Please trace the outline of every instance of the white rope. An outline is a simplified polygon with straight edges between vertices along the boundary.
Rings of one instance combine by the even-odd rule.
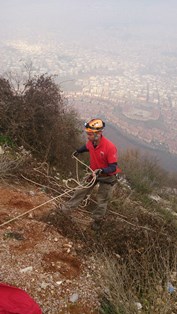
[[[0,227],[1,227],[10,223],[13,221],[14,221],[22,217],[38,208],[39,208],[57,199],[58,198],[59,198],[68,193],[68,191],[67,191],[63,193],[58,196],[55,197],[35,207],[29,210],[24,213],[17,216],[1,224],[0,223]]]
[[[4,222],[5,223],[0,224],[0,227],[2,227],[22,217],[43,206],[58,199],[63,197],[65,195],[70,194],[68,193],[79,189],[88,188],[92,187],[95,183],[96,179],[96,176],[92,169],[75,156],[74,155],[71,157],[76,159],[76,172],[77,180],[76,180],[72,178],[65,181],[65,183],[69,189],[69,192],[68,190],[61,194],[27,211],[9,220]],[[87,168],[89,169],[91,173],[89,176],[93,178],[85,185],[81,184],[79,179],[78,170],[78,162],[82,164]],[[115,215],[119,216],[119,219],[118,217],[116,218],[132,226],[137,228],[141,228],[146,230],[155,232],[153,229],[146,227],[138,225],[131,223],[125,219],[124,219],[121,217],[128,218],[116,212],[110,210],[111,213]],[[74,188],[69,187],[68,184],[69,181],[73,181],[77,186]],[[95,203],[98,203],[89,197],[89,195],[85,201],[86,203],[85,202],[86,206],[89,199],[90,200]],[[21,176],[25,179],[33,183],[37,184],[33,181],[23,176]],[[43,187],[47,187],[47,186],[39,184],[38,185]]]
[[[69,182],[72,182],[76,184],[76,189],[87,189],[91,187],[95,184],[97,177],[94,171],[87,165],[79,159],[76,156],[72,155],[72,159],[73,157],[76,161],[76,174],[77,180],[73,178],[71,178],[67,180],[64,181],[67,187],[67,188],[71,189],[72,187],[69,186]],[[80,182],[79,178],[78,169],[78,162],[88,169],[91,173],[92,174],[87,173],[89,174],[83,179],[84,183],[84,184]],[[90,181],[87,182],[87,180],[88,180]],[[85,183],[86,182],[86,185]]]
[[[61,198],[65,195],[72,191],[74,191],[77,189],[85,188],[89,188],[94,185],[96,180],[96,176],[92,169],[84,163],[77,158],[78,157],[72,156],[74,158],[79,162],[82,164],[91,171],[91,175],[89,175],[93,177],[92,178],[90,182],[89,182],[85,185],[83,185],[78,181],[74,179],[70,179],[66,180],[66,185],[67,183],[67,182],[72,180],[73,181],[77,184],[77,187],[74,188],[68,187],[69,188],[69,192],[68,190],[61,194],[31,209],[13,218],[8,220],[1,224],[0,223],[0,227],[4,226],[18,219],[41,207],[59,198]],[[25,179],[34,183],[36,183],[35,182],[22,176]],[[78,173],[78,166],[77,168],[77,173]],[[78,174],[77,174],[77,178],[78,178]],[[40,185],[42,186],[44,187],[44,185]],[[37,184],[39,185],[41,184]]]

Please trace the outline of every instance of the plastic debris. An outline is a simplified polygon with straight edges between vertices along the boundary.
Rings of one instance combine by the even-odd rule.
[[[168,281],[167,288],[167,289],[169,293],[173,293],[175,291],[175,287],[169,282]]]

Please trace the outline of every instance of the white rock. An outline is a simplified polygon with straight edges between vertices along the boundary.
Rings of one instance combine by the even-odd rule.
[[[42,282],[40,286],[41,286],[42,289],[46,289],[49,284],[45,282]]]
[[[66,243],[62,245],[64,246],[62,247],[67,248],[72,248],[72,244],[70,243]]]
[[[149,198],[157,202],[159,202],[161,199],[162,198],[158,195],[149,195]]]
[[[141,310],[142,308],[142,304],[139,302],[135,302],[135,304],[138,310]]]
[[[3,155],[4,153],[4,151],[0,145],[0,155]]]
[[[35,194],[35,192],[33,191],[29,191],[29,195],[34,196]]]
[[[20,273],[23,273],[30,272],[34,269],[32,268],[34,267],[30,266],[22,269],[20,269]]]
[[[56,284],[58,285],[60,285],[64,282],[62,281],[57,281]]]
[[[79,296],[78,293],[74,293],[74,294],[70,296],[69,301],[70,299],[70,302],[74,303],[78,300]]]

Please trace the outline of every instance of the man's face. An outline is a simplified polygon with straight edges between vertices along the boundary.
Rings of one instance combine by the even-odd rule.
[[[93,142],[99,140],[101,136],[101,132],[95,132],[97,133],[91,132],[87,132],[87,137],[89,141]]]

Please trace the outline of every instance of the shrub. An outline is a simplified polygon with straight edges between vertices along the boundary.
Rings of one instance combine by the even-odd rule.
[[[10,138],[10,137],[0,134],[0,145],[9,145],[7,146],[13,147],[14,145],[14,144]]]
[[[23,149],[25,148],[21,147],[15,150],[13,148],[6,146],[4,147],[2,147],[3,154],[2,152],[0,155],[0,179],[5,179],[3,178],[11,177],[15,175],[21,171],[25,164],[31,157],[30,153]]]
[[[75,111],[68,107],[67,103],[62,94],[59,87],[55,82],[52,76],[41,75],[29,79],[24,85],[24,91],[13,93],[9,82],[1,78],[0,99],[0,116],[1,134],[4,136],[9,137],[19,146],[23,145],[26,149],[31,151],[33,155],[40,159],[40,161],[46,161],[51,165],[60,168],[65,173],[72,171],[73,166],[73,162],[71,159],[71,154],[79,144],[80,124],[79,120]]]

